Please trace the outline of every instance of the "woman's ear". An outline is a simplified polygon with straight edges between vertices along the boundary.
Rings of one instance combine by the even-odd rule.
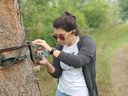
[[[72,30],[72,34],[75,34],[76,36],[76,30]]]
[[[78,29],[74,29],[73,31],[72,29],[72,34],[76,34],[74,35],[77,36],[79,35],[79,30]]]

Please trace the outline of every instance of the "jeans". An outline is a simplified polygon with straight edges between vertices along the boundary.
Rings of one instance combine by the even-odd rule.
[[[58,89],[57,88],[56,95],[57,96],[70,96],[72,95],[67,95],[67,94],[62,92]]]

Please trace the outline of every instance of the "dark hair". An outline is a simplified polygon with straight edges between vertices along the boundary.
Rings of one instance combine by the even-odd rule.
[[[68,12],[63,12],[65,13],[56,19],[55,20],[53,23],[53,27],[57,29],[61,28],[66,31],[69,32],[73,30],[76,30],[74,31],[75,35],[78,35],[79,33],[77,27],[76,21],[76,17],[70,13]]]

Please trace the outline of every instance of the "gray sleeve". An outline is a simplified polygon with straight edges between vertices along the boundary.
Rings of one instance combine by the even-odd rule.
[[[91,57],[92,59],[94,55],[96,50],[95,44],[93,40],[89,37],[87,38],[86,38],[83,40],[81,44],[81,48],[79,49],[79,53],[77,55],[73,55],[68,53],[66,53],[62,51],[61,52],[58,58],[57,59],[61,61],[70,66],[74,66],[72,67],[77,68],[85,66],[87,64],[89,64]]]
[[[48,73],[55,78],[59,78],[61,76],[62,72],[62,67],[61,69],[59,62],[61,61],[59,61],[54,57],[53,56],[53,61],[52,65],[54,66],[55,70],[55,72],[53,73]]]
[[[57,78],[59,78],[61,76],[62,72],[62,68],[60,66],[60,61],[56,58],[53,56],[53,60],[52,65],[54,66],[55,70],[55,72],[51,74],[52,73],[49,73],[52,77]],[[57,49],[60,49],[58,47],[60,46],[56,46]]]

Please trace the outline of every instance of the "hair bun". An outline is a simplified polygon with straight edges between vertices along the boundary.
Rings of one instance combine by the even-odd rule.
[[[70,16],[74,18],[76,21],[76,17],[70,13],[66,11],[65,10],[64,15]]]
[[[70,15],[72,14],[66,11],[63,13],[66,15]]]

